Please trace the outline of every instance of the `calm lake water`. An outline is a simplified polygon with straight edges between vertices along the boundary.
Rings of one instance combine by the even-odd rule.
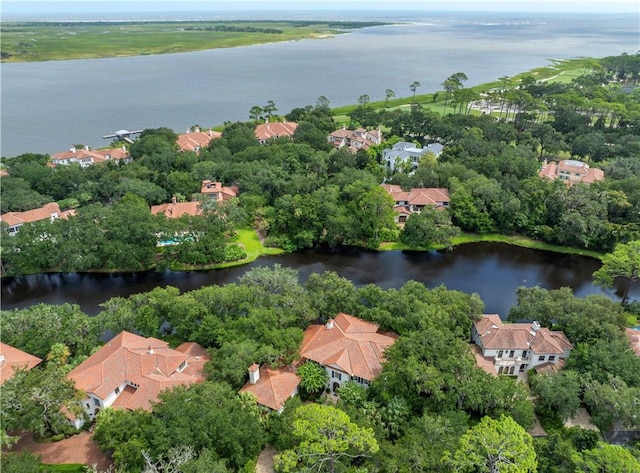
[[[2,309],[23,308],[42,302],[53,304],[76,303],[87,313],[93,315],[100,311],[99,305],[110,298],[149,291],[158,286],[174,286],[183,291],[193,290],[207,285],[232,283],[252,267],[278,264],[299,270],[300,282],[305,282],[310,274],[333,270],[358,286],[374,284],[384,288],[399,288],[410,280],[418,281],[431,288],[441,285],[468,293],[478,293],[485,303],[485,312],[505,315],[516,302],[516,289],[521,286],[538,286],[549,289],[570,287],[579,298],[591,294],[603,294],[615,300],[620,300],[622,287],[606,291],[593,285],[591,274],[601,266],[599,261],[591,258],[532,250],[503,244],[479,243],[460,246],[449,252],[427,252],[423,253],[392,251],[378,253],[353,250],[313,251],[261,258],[252,264],[228,269],[196,272],[149,272],[106,275],[69,273],[36,275],[2,280]],[[640,299],[640,283],[632,288],[631,299]]]
[[[158,56],[16,64],[1,64],[1,154],[8,157],[27,152],[54,153],[66,150],[73,143],[100,147],[108,144],[101,136],[123,128],[130,130],[166,126],[180,132],[195,124],[210,127],[229,121],[248,121],[250,108],[273,99],[283,115],[295,107],[314,104],[319,96],[326,96],[332,106],[357,103],[357,98],[366,93],[373,100],[383,100],[386,88],[394,90],[397,96],[410,96],[409,85],[415,81],[421,82],[418,94],[439,90],[444,79],[456,72],[465,72],[469,78],[467,85],[475,85],[549,64],[549,60],[584,56],[599,57],[635,52],[640,48],[637,15],[611,14],[572,15],[483,13],[393,13],[359,11],[340,15],[340,20],[377,20],[408,23],[398,25],[369,28],[330,38]],[[105,30],[113,28],[106,23]]]

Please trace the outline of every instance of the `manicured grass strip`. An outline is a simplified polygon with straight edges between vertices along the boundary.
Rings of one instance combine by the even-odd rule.
[[[578,248],[555,245],[546,243],[523,236],[511,236],[496,234],[479,234],[465,233],[452,239],[452,244],[455,246],[467,243],[484,242],[491,242],[504,243],[522,247],[545,251],[567,254],[573,254],[600,259],[604,256],[604,253]]]
[[[572,254],[600,259],[604,256],[604,253],[579,248],[559,246],[546,243],[523,236],[512,236],[496,234],[484,234],[465,233],[452,239],[452,246],[463,245],[469,243],[485,242],[502,243],[538,250],[547,251],[565,254]],[[398,250],[427,251],[444,249],[444,247],[436,245],[432,245],[426,248],[413,248],[401,242],[384,242],[380,247],[381,251]]]
[[[197,267],[188,265],[178,264],[170,266],[172,270],[198,270],[219,269],[237,266],[249,263],[254,261],[259,257],[265,255],[278,255],[286,252],[279,248],[274,248],[264,247],[255,230],[248,228],[237,229],[237,234],[228,242],[239,244],[243,246],[247,254],[247,258],[240,260],[231,262],[207,265]]]

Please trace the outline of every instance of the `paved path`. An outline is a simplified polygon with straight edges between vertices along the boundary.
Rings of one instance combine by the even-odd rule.
[[[274,457],[277,453],[274,447],[268,446],[260,453],[257,463],[256,468],[256,473],[274,473]]]
[[[112,462],[99,448],[92,438],[89,432],[84,431],[78,434],[57,442],[43,443],[35,442],[30,433],[23,433],[20,439],[11,451],[20,451],[27,450],[41,456],[43,464],[64,464],[68,463],[88,465],[96,464],[100,472],[108,469]]]

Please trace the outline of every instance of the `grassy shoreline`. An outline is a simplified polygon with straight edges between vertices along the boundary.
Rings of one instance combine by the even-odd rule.
[[[466,244],[482,242],[502,243],[520,247],[563,254],[570,254],[588,257],[601,260],[605,253],[585,249],[555,245],[547,243],[527,237],[518,235],[484,234],[463,233],[463,234],[452,239],[452,246],[454,247]],[[380,250],[385,251],[399,250],[408,251],[429,251],[446,249],[441,245],[433,245],[423,248],[414,248],[400,242],[387,242],[382,244]]]

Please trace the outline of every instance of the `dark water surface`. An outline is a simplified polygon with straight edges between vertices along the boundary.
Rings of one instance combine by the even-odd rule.
[[[85,274],[71,273],[36,275],[2,280],[2,309],[23,308],[41,302],[53,304],[76,303],[87,313],[93,315],[100,311],[100,304],[112,297],[129,295],[147,291],[159,286],[174,286],[183,291],[190,291],[207,285],[232,283],[252,267],[278,265],[298,269],[301,283],[306,281],[310,274],[333,270],[358,286],[374,284],[384,288],[399,288],[410,280],[416,280],[431,288],[441,285],[468,293],[478,293],[484,302],[486,312],[505,314],[516,301],[516,289],[521,286],[538,286],[549,289],[570,287],[579,298],[591,294],[603,294],[615,300],[621,300],[622,286],[607,291],[593,285],[592,273],[600,267],[600,261],[591,258],[525,249],[504,244],[487,243],[461,245],[450,252],[427,252],[423,253],[391,251],[377,253],[353,250],[314,251],[265,257],[245,266],[218,270],[193,272],[154,272],[111,274]],[[631,299],[640,299],[640,285],[632,287]]]
[[[598,57],[636,52],[639,48],[638,17],[632,14],[584,14],[407,12],[369,11],[365,8],[358,11],[335,13],[338,20],[402,22],[394,25],[366,28],[330,38],[279,43],[187,53],[117,58],[1,64],[1,155],[9,157],[28,152],[55,154],[64,151],[72,144],[87,144],[94,148],[109,145],[101,137],[116,130],[168,127],[179,133],[196,124],[205,127],[220,125],[227,121],[247,121],[251,107],[275,101],[280,115],[289,112],[292,108],[315,104],[319,96],[326,96],[333,107],[355,103],[365,93],[373,100],[384,100],[386,89],[393,89],[398,97],[410,96],[410,83],[420,81],[419,94],[441,90],[444,79],[457,72],[465,72],[469,78],[465,86],[480,84],[549,64],[551,59],[563,59],[583,56]],[[318,19],[320,13],[302,15],[304,19]],[[288,19],[283,11],[277,19]],[[105,31],[115,28],[105,23]]]

